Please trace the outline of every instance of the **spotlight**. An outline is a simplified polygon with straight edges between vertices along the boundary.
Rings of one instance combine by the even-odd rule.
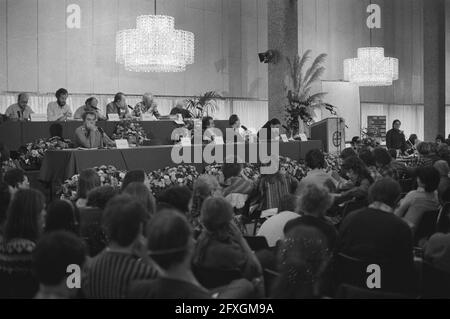
[[[263,53],[260,53],[258,54],[260,62],[263,63],[274,63],[275,56],[275,52],[273,50],[269,50]]]

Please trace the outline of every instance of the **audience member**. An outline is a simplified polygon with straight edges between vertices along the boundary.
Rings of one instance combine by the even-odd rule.
[[[336,192],[336,187],[335,182],[331,176],[325,171],[326,167],[325,157],[321,150],[317,149],[313,149],[307,153],[305,158],[306,166],[311,169],[304,178],[300,181],[299,185],[299,189],[310,183],[314,183],[320,186],[328,188],[330,192]]]
[[[239,230],[232,222],[233,216],[233,211],[232,207],[224,198],[218,197],[210,197],[205,200],[201,209],[201,221],[205,228],[203,230],[198,239],[194,255],[193,262],[194,267],[198,267],[219,270],[239,270],[243,278],[250,280],[262,276],[262,271],[259,262]]]
[[[358,155],[359,157],[363,162],[366,166],[371,176],[374,181],[379,179],[382,177],[377,168],[374,155],[373,152],[367,149],[361,149]]]
[[[368,190],[373,181],[369,171],[362,161],[357,156],[347,158],[343,163],[342,167],[353,184],[353,188],[350,189],[341,193],[336,199],[337,202],[344,202],[349,200],[354,199],[362,200],[367,199]]]
[[[36,294],[38,287],[38,283],[32,273],[32,253],[43,229],[43,217],[45,205],[45,198],[39,191],[31,189],[21,189],[16,192],[10,204],[7,214],[3,240],[0,244],[0,298],[31,298]]]
[[[169,205],[177,210],[186,216],[187,216],[191,209],[192,203],[192,193],[187,186],[173,186],[168,188],[161,193],[158,198],[159,202],[159,207],[163,203]]]
[[[383,178],[372,185],[369,191],[370,206],[350,213],[343,221],[339,230],[339,252],[351,257],[383,265],[388,265],[395,269],[395,283],[388,282],[387,276],[385,282],[386,287],[398,289],[408,292],[411,287],[413,267],[412,242],[412,236],[411,231],[407,224],[393,213],[401,191],[400,185],[395,180],[388,178]]]
[[[71,202],[63,200],[55,200],[48,206],[46,210],[45,223],[45,232],[47,233],[61,230],[62,231],[68,231],[73,233],[77,235],[79,234],[79,218],[78,213]]]
[[[146,250],[143,246],[143,240],[144,226],[147,221],[147,213],[144,207],[137,201],[131,197],[126,195],[121,195],[110,200],[105,209],[103,222],[110,242],[107,248],[94,258],[86,265],[85,275],[82,279],[82,288],[84,296],[88,298],[105,298],[109,299],[124,298],[132,281],[143,279],[150,279],[154,278],[158,275],[159,271],[155,264],[151,260],[147,258]]]
[[[283,230],[287,222],[300,216],[295,212],[296,208],[297,196],[289,194],[282,198],[281,204],[279,208],[279,212],[275,215],[267,219],[261,226],[258,232],[257,236],[262,236],[266,238],[268,243],[269,247],[275,247],[278,241],[284,238]]]
[[[132,170],[127,172],[122,182],[121,189],[122,192],[130,183],[135,182],[144,183],[149,189],[150,187],[148,177],[143,170]]]
[[[382,177],[389,177],[394,179],[397,180],[399,179],[399,174],[397,170],[392,166],[392,158],[388,150],[385,149],[380,147],[376,147],[373,152],[375,161],[379,172]]]
[[[192,206],[191,211],[188,217],[189,222],[190,222],[194,229],[194,237],[197,238],[198,233],[201,229],[201,225],[199,219],[200,215],[200,211],[204,200],[210,196],[222,196],[222,191],[220,185],[217,179],[210,175],[200,175],[194,183],[193,195],[192,200]]]
[[[97,208],[101,210],[103,210],[106,206],[109,200],[113,198],[113,197],[117,195],[117,191],[114,187],[109,185],[107,185],[103,186],[97,187],[89,191],[87,195],[87,207]]]
[[[29,182],[28,178],[25,174],[25,172],[21,169],[17,168],[15,169],[11,169],[6,172],[4,176],[4,181],[8,186],[11,195],[14,195],[18,190],[23,189],[28,189],[30,185]]]
[[[69,266],[73,265],[80,268],[73,268],[74,273],[79,270],[81,274],[86,258],[86,250],[83,242],[71,232],[60,231],[56,231],[51,233],[44,235],[38,243],[33,253],[33,270],[36,277],[40,284],[39,290],[35,298],[38,299],[67,299],[76,298],[80,290],[75,287],[70,287],[67,283],[76,284],[76,279],[71,280],[67,277],[72,273],[68,273]]]
[[[147,187],[142,183],[137,182],[133,182],[128,184],[126,188],[123,190],[123,194],[127,194],[133,197],[147,210],[148,214],[148,218],[150,219],[152,215],[156,212],[156,202],[154,197],[150,191],[148,187]]]
[[[89,191],[101,185],[100,177],[94,169],[86,169],[82,170],[79,176],[78,183],[77,192],[78,198],[75,203],[76,207],[81,208],[86,207],[87,203],[87,195]]]

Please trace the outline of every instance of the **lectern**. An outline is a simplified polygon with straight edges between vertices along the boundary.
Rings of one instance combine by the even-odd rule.
[[[311,125],[310,130],[311,140],[321,140],[324,148],[324,152],[331,153],[340,153],[345,147],[345,123],[343,118],[337,117],[330,117],[318,122]]]

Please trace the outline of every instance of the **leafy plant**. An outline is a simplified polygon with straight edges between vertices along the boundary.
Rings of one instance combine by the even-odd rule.
[[[286,107],[286,117],[287,127],[292,131],[299,131],[299,126],[298,119],[300,118],[306,125],[310,125],[313,121],[313,108],[319,106],[323,105],[322,99],[327,93],[321,92],[311,94],[313,84],[319,81],[325,70],[324,64],[327,54],[322,53],[316,57],[309,68],[305,69],[306,65],[310,58],[311,50],[307,50],[302,57],[297,55],[292,61],[288,57],[289,72],[286,78],[285,88],[287,92],[288,105]],[[331,113],[335,114],[334,107],[328,104],[325,106]]]
[[[209,91],[201,96],[185,100],[186,104],[186,109],[190,111],[194,118],[202,118],[211,114],[215,113],[218,109],[216,99],[222,97],[217,92],[213,91]]]

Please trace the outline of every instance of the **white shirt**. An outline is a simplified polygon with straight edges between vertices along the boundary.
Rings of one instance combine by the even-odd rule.
[[[271,217],[264,222],[260,228],[257,235],[265,237],[267,240],[269,247],[275,247],[278,240],[284,239],[284,234],[283,230],[287,222],[293,219],[300,217],[299,214],[293,212],[287,211],[283,211]]]

